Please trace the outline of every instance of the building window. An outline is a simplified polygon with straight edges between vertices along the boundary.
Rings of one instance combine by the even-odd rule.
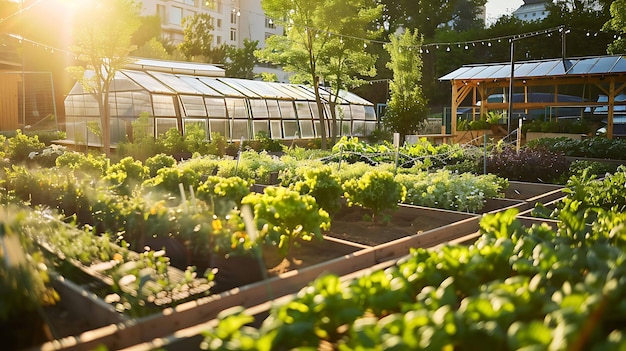
[[[240,16],[240,12],[237,10],[233,9],[231,13],[231,24],[237,24],[237,17]]]
[[[216,9],[216,1],[214,0],[204,0],[203,2],[202,0],[203,7],[207,9],[214,10]]]
[[[167,22],[166,9],[164,5],[157,5],[157,14],[160,18],[161,24],[166,24]]]
[[[182,12],[183,14],[182,8],[178,7],[172,7],[169,13],[169,24],[180,25],[178,26],[182,25]]]
[[[216,28],[221,28],[222,26],[222,19],[218,18],[216,24],[217,22]]]
[[[265,20],[265,27],[268,28],[273,29],[275,28],[274,21],[270,18],[266,17]]]
[[[235,28],[231,28],[230,33],[230,40],[233,41],[237,41],[237,30]]]
[[[222,43],[222,37],[220,36],[216,36],[216,44],[219,45]]]

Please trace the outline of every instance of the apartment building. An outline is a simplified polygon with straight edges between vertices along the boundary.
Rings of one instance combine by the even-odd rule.
[[[548,16],[549,12],[547,9],[547,5],[552,1],[549,0],[524,0],[524,4],[517,9],[511,14],[516,18],[526,22],[535,21],[540,21],[544,19]]]
[[[282,34],[282,28],[275,26],[271,18],[265,16],[261,6],[261,0],[142,0],[143,9],[141,15],[148,16],[158,15],[160,17],[163,36],[171,40],[174,45],[183,42],[183,19],[198,14],[209,14],[213,21],[213,46],[219,46],[224,44],[242,48],[244,39],[257,40],[260,48],[264,47],[265,39],[274,34]],[[254,73],[268,72],[275,73],[280,81],[284,82],[288,80],[288,75],[276,66],[261,64],[255,67]]]

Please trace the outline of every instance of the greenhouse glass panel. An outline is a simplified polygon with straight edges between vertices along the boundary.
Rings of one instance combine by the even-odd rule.
[[[282,122],[284,134],[284,138],[287,139],[292,139],[297,138],[301,135],[300,134],[298,126],[298,121],[294,120],[283,120]]]
[[[364,107],[365,106],[359,105],[353,105],[349,106],[352,118],[352,119],[357,120],[365,120],[366,118]]]
[[[269,118],[274,119],[280,119],[281,117],[279,105],[277,100],[266,100]]]
[[[232,98],[226,98],[226,105],[228,110],[228,114],[229,118],[242,119],[247,119],[248,117],[245,101],[244,99]]]
[[[321,137],[322,133],[321,129],[321,125],[320,121],[316,119],[317,120],[314,120],[315,133],[316,137]],[[330,135],[330,125],[329,121],[325,121],[325,128],[326,126],[325,133],[326,137],[329,137]]]
[[[193,119],[189,118],[184,120],[183,126],[185,131],[185,133],[195,130],[197,128],[203,132],[204,134],[204,139],[207,140],[209,135],[208,130],[208,124],[206,119]]]
[[[312,117],[311,111],[309,107],[309,104],[305,101],[297,101],[295,102],[297,114],[298,119],[311,119]],[[284,114],[282,118],[285,118]]]
[[[76,135],[75,131],[76,127],[76,124],[79,123],[79,119],[82,120],[82,118],[80,118],[70,117],[69,114],[66,118],[66,126],[65,130],[66,134],[66,139],[76,141],[75,137]]]
[[[171,90],[180,94],[200,94],[202,93],[184,81],[174,74],[158,72],[151,71],[148,73],[169,87]]]
[[[281,121],[279,120],[271,120],[270,123],[270,137],[275,138],[283,138],[281,125],[282,125]]]
[[[153,77],[144,72],[138,71],[123,71],[123,73],[143,87],[150,92],[155,93],[173,93],[173,91],[157,80]]]
[[[315,136],[312,120],[310,119],[306,119],[302,120],[303,119],[299,120],[299,125],[301,133],[300,137],[305,138],[314,138]]]
[[[348,120],[348,121],[352,119],[352,115],[350,107],[350,105],[338,105],[337,108],[338,112],[337,113],[337,118],[339,119]]]
[[[359,136],[364,136],[366,132],[366,126],[364,121],[360,120],[353,120],[352,127],[352,135]]]
[[[64,104],[65,110],[67,116],[85,116],[84,100],[82,96],[74,95],[70,95],[65,98]]]
[[[245,95],[235,89],[215,78],[200,77],[199,80],[219,93],[226,96],[245,97]]]
[[[132,96],[134,112],[134,116],[139,116],[143,113],[147,113],[152,116],[152,106],[149,93],[145,92],[131,92]]]
[[[180,97],[182,102],[185,113],[186,116],[195,117],[206,117],[207,113],[203,99],[201,96],[181,95]]]
[[[246,139],[246,140],[250,140],[251,139],[249,134],[248,127],[248,121],[246,120],[231,120],[231,131],[232,129],[231,138],[233,140],[238,140],[242,138],[242,137]]]
[[[187,84],[191,86],[203,95],[216,96],[220,96],[223,95],[219,93],[215,90],[203,83],[196,77],[191,76],[179,75],[178,77]]]
[[[279,101],[280,113],[282,119],[296,119],[296,115],[294,107],[294,103],[290,101]]]
[[[167,131],[173,128],[178,130],[178,126],[177,121],[175,118],[157,118],[155,119],[156,123],[156,134],[157,136],[165,134]]]
[[[132,126],[131,119],[125,118],[111,118],[110,125],[110,140],[111,144],[115,144],[128,141],[129,135],[132,134]]]
[[[134,111],[134,104],[131,92],[116,92],[111,95],[110,100],[110,113],[111,117],[131,117],[135,116]]]
[[[209,117],[223,118],[227,117],[225,101],[223,98],[205,98],[205,102]]]
[[[110,91],[134,91],[143,90],[145,89],[133,81],[127,76],[121,72],[116,72],[114,80],[111,82]]]
[[[84,95],[84,100],[85,116],[100,116],[99,107],[98,108],[98,103],[95,98],[91,95]]]
[[[365,114],[365,119],[368,121],[373,121],[378,122],[378,121],[375,110],[373,106],[363,106]]]
[[[377,127],[377,123],[376,122],[366,121],[365,123],[366,135],[370,135],[373,131],[375,131]]]
[[[211,135],[215,133],[216,133],[227,139],[229,139],[230,133],[230,124],[228,120],[226,119],[209,119],[210,136]]]
[[[340,135],[342,136],[346,135],[347,136],[351,135],[351,121],[349,120],[342,120],[340,123]]]
[[[174,103],[174,97],[170,95],[156,95],[156,94],[152,96],[154,111],[154,116],[162,116],[175,117],[176,113]]]
[[[253,130],[253,137],[257,136],[259,132],[263,132],[267,135],[269,135],[269,121],[267,120],[260,120],[254,119],[252,124]]]
[[[265,119],[269,117],[267,105],[265,100],[259,99],[251,99],[249,100],[251,112],[251,117],[254,119],[261,118]]]

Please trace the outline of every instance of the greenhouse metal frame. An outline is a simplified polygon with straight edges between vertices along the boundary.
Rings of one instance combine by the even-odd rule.
[[[183,132],[192,124],[200,125],[209,139],[213,133],[219,133],[230,141],[248,140],[262,132],[277,140],[321,138],[320,119],[312,88],[303,85],[257,81],[233,78],[217,77],[215,71],[187,70],[179,69],[174,65],[166,67],[149,66],[136,63],[133,68],[119,71],[110,88],[111,132],[111,145],[132,139],[132,123],[142,114],[147,114],[155,137],[174,127]],[[65,99],[67,139],[77,144],[100,146],[102,142],[89,125],[101,123],[96,97],[84,89],[80,83],[76,83]],[[376,129],[378,123],[374,104],[348,91],[341,91],[336,106],[338,136],[364,136]],[[331,130],[329,92],[322,87],[322,93],[325,115],[327,138]]]

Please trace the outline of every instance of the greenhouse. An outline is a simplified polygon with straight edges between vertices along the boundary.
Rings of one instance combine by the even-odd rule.
[[[221,77],[224,71],[212,65],[150,60],[138,60],[126,69],[118,72],[110,88],[111,132],[111,145],[125,141],[132,135],[132,122],[142,114],[148,114],[155,137],[172,128],[184,131],[190,124],[198,124],[205,130],[208,137],[217,132],[229,140],[251,139],[262,131],[274,139],[309,139],[321,137],[320,119],[312,88],[303,85],[267,82]],[[100,124],[100,114],[95,96],[84,89],[80,83],[76,83],[65,100],[67,139],[77,144],[101,145],[100,139],[94,132],[98,130],[90,126]],[[338,135],[362,136],[370,133],[378,126],[374,107],[372,103],[350,92],[342,91],[337,101],[336,111]],[[324,90],[322,95],[326,120],[326,135],[330,134],[330,94]]]

